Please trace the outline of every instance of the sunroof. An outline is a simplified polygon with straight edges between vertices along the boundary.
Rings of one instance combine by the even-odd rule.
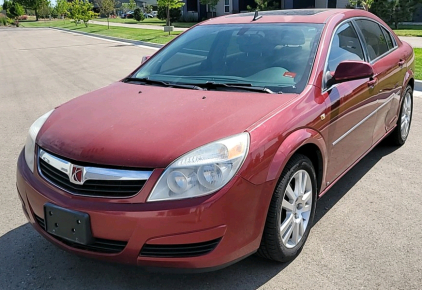
[[[292,15],[293,16],[308,16],[313,15],[327,11],[326,9],[293,9],[291,10],[285,10],[265,11],[260,11],[259,14],[264,16],[267,15],[273,15],[288,16]],[[253,17],[254,13],[255,12],[247,12],[249,13],[232,14],[234,15],[227,16],[227,18],[236,17],[245,17],[249,16]]]

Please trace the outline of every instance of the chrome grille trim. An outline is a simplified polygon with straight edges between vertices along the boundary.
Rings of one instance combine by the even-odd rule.
[[[105,168],[95,167],[84,167],[84,177],[83,181],[90,180],[148,180],[152,173],[152,171],[141,171],[125,170]],[[67,161],[48,153],[42,149],[39,149],[39,158],[43,160],[51,166],[64,173],[68,175],[70,174],[70,169],[73,164]]]
[[[120,169],[104,168],[92,166],[79,166],[45,151],[40,147],[38,151],[37,166],[39,175],[54,186],[71,194],[81,196],[105,198],[128,198],[137,194],[142,188],[154,171]],[[83,171],[81,180],[76,182],[72,176],[72,168],[77,167]]]

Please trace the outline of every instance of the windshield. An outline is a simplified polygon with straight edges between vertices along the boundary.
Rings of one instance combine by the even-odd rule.
[[[163,82],[170,84],[184,84],[202,86],[206,89],[227,89],[233,85],[241,86],[258,87],[280,93],[285,92],[300,93],[307,83],[319,41],[322,24],[299,23],[277,24],[234,24],[198,26],[181,35],[167,47],[160,51],[150,60],[131,76],[132,79],[137,78]]]

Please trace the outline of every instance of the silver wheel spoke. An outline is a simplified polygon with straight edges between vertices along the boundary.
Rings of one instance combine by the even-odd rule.
[[[300,194],[303,195],[305,193],[306,189],[307,182],[308,176],[308,174],[302,174],[302,180],[303,178],[302,183],[301,190]]]
[[[284,221],[280,228],[280,233],[282,237],[284,236],[287,230],[292,228],[291,226],[293,222],[293,215],[290,215],[288,219]]]
[[[293,190],[290,185],[291,184],[289,184],[286,189],[286,193],[290,201],[291,199],[292,201],[296,199],[296,196]]]
[[[308,201],[312,198],[312,191],[310,191],[306,192],[303,196],[302,199],[305,204],[309,202]]]
[[[293,224],[293,228],[292,237],[293,243],[296,245],[299,241],[299,223],[295,221]]]
[[[287,225],[281,235],[282,237],[283,243],[286,245],[292,234],[293,229],[294,225],[293,220],[293,216],[291,216],[290,222],[287,224],[289,225],[287,228]],[[287,229],[287,233],[286,231]],[[283,234],[284,233],[286,234]]]
[[[300,195],[302,191],[302,176],[303,174],[300,170],[297,174],[297,177],[295,179],[295,194],[296,196],[300,196]]]
[[[303,219],[300,219],[299,226],[299,235],[302,237],[304,234],[305,230],[304,223]]]
[[[312,205],[305,205],[302,209],[303,214],[305,212],[306,212],[310,211],[312,207],[310,206]]]
[[[286,209],[286,211],[291,212],[295,209],[295,205],[284,199],[282,203],[282,208]]]

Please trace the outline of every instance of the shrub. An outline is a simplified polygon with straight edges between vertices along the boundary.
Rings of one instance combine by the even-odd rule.
[[[4,14],[0,13],[0,26],[6,26],[7,24],[7,18]]]
[[[143,21],[145,18],[145,17],[141,10],[139,9],[141,8],[136,8],[134,11],[134,12],[133,16],[135,20],[139,22],[139,21]]]
[[[18,20],[27,20],[28,18],[28,16],[26,15],[22,15],[18,17]]]

